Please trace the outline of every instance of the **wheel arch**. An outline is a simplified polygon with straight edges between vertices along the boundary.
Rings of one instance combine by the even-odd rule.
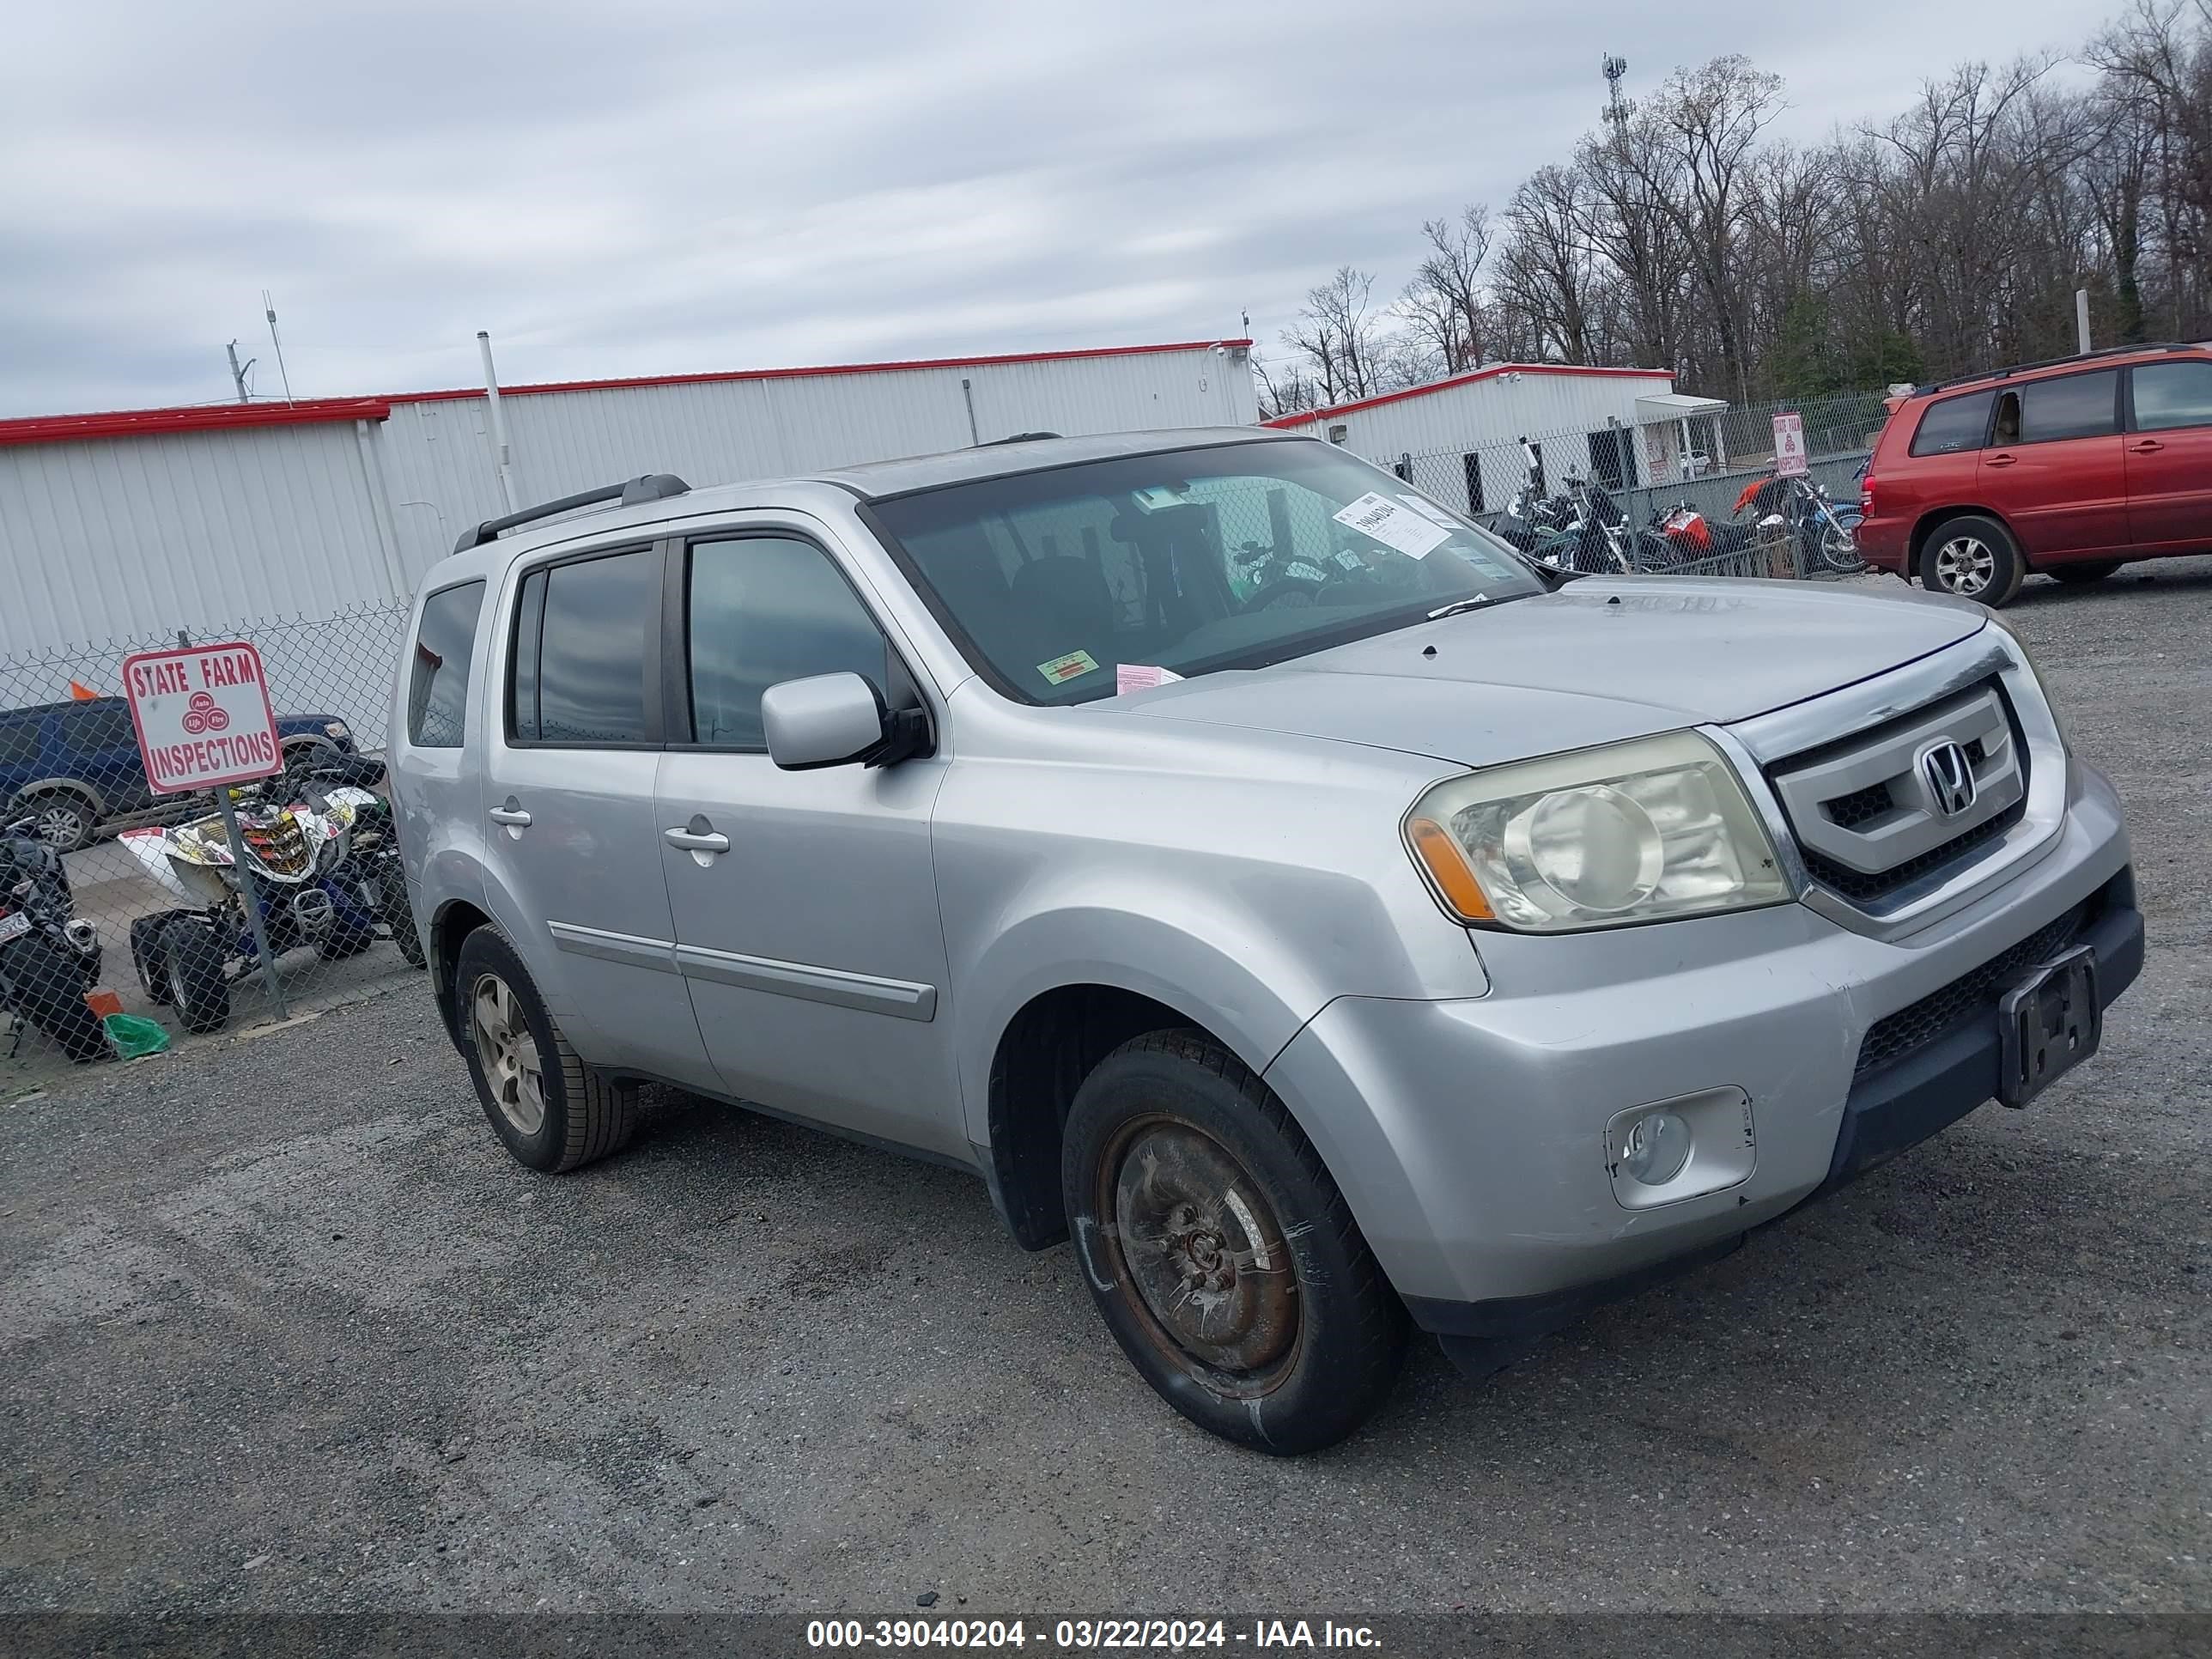
[[[485,911],[466,899],[452,899],[441,905],[431,922],[428,943],[428,969],[441,1020],[457,1052],[467,1058],[464,1036],[458,1022],[457,1000],[453,994],[455,966],[463,941],[479,927],[497,926]]]
[[[988,1155],[981,1161],[995,1207],[1012,1236],[1024,1249],[1041,1250],[1068,1237],[1061,1177],[1062,1130],[1079,1085],[1106,1056],[1133,1037],[1156,1030],[1191,1030],[1239,1057],[1257,1074],[1267,1057],[1255,1062],[1181,1005],[1098,980],[1066,982],[1034,994],[1004,1024],[991,1054],[987,1090]]]
[[[27,803],[40,796],[58,793],[72,795],[84,801],[91,809],[95,818],[105,817],[106,811],[105,798],[94,786],[77,777],[59,776],[39,780],[25,784],[16,790],[12,799],[18,803]]]
[[[1908,544],[1907,572],[1917,578],[1923,553],[1938,529],[1946,523],[1961,517],[1984,517],[1996,522],[2005,531],[2023,568],[2033,568],[2033,562],[2025,547],[2019,534],[2004,514],[1990,507],[1975,504],[1952,504],[1923,512],[1915,521]]]

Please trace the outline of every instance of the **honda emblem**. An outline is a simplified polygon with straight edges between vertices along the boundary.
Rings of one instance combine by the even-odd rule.
[[[1968,755],[1959,743],[1947,739],[1929,745],[1918,757],[1917,766],[1933,807],[1943,817],[1955,817],[1973,805],[1978,795],[1978,785]]]

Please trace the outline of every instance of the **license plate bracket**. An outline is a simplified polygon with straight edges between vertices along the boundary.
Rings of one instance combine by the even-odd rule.
[[[2094,949],[2085,944],[2044,964],[2002,994],[1997,1009],[2002,1054],[1998,1098],[2008,1107],[2022,1108],[2050,1084],[2096,1052],[2101,1036],[2101,1007],[2098,993]]]

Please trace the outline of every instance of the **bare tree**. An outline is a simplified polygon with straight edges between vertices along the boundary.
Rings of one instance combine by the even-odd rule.
[[[1397,310],[1439,373],[1454,374],[1478,365],[1486,358],[1491,325],[1490,308],[1484,289],[1484,270],[1492,246],[1491,211],[1486,203],[1466,205],[1456,220],[1425,221],[1422,228],[1429,250],[1399,300]]]

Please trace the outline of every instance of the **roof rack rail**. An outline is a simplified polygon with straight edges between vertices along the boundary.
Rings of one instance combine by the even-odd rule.
[[[2111,346],[1963,376],[1920,388],[1915,395],[1946,391],[1964,386],[2005,379],[2017,374],[2122,355],[2202,349],[2197,343],[2183,342],[2143,343]]]
[[[497,518],[487,520],[461,534],[453,550],[460,553],[495,541],[501,532],[587,506],[614,501],[627,506],[686,495],[690,487],[675,474],[650,474],[547,501]]]
[[[1054,432],[1040,430],[1018,433],[998,439],[976,444],[977,447],[998,447],[1028,441],[1060,439],[1063,434]]]

